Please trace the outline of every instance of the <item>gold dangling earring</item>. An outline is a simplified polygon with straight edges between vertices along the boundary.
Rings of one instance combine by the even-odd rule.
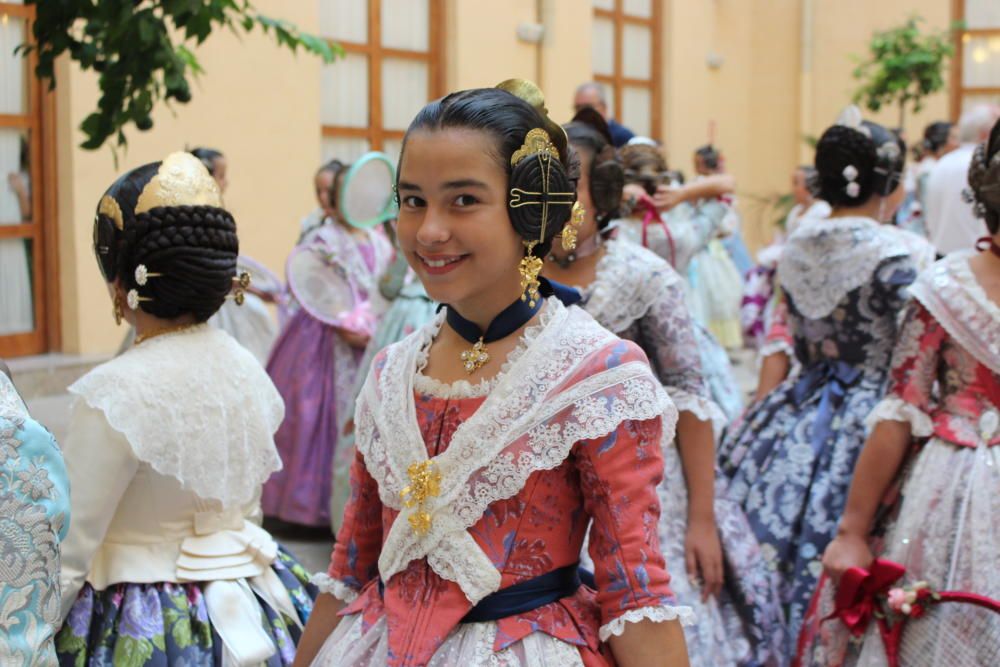
[[[584,221],[586,213],[585,207],[577,200],[573,206],[570,221],[565,225],[561,234],[561,243],[563,250],[568,252],[573,250],[577,247],[578,232]]]
[[[543,260],[539,257],[533,255],[533,248],[537,245],[538,241],[523,241],[527,252],[520,262],[518,267],[518,271],[520,275],[520,285],[522,290],[521,301],[528,301],[530,306],[534,307],[539,297],[539,285],[538,276],[543,267]]]
[[[121,300],[120,296],[116,293],[113,300],[113,316],[115,320],[117,326],[120,326],[123,320],[123,309]]]

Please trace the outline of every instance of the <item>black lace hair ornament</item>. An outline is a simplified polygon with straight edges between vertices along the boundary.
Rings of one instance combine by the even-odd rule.
[[[591,159],[588,174],[588,189],[595,212],[598,228],[603,230],[614,217],[620,207],[625,180],[624,169],[617,156],[606,121],[597,111],[588,107],[583,109],[576,114],[571,122],[564,127],[571,144],[581,151],[586,151]]]
[[[169,155],[164,161],[140,166],[117,179],[101,198],[94,221],[94,251],[106,282],[118,281],[129,295],[129,305],[164,319],[171,319],[191,313],[197,321],[205,321],[218,310],[233,289],[239,248],[235,222],[229,212],[222,208],[218,186],[198,159],[186,151]]]
[[[970,164],[968,175],[969,187],[963,193],[964,199],[971,204],[976,215],[984,220],[991,235],[997,234],[1000,229],[1000,120],[994,126],[987,141],[977,146]]]

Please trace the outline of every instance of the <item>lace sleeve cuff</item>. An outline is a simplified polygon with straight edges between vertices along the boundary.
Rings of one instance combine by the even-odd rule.
[[[679,412],[690,412],[700,421],[710,421],[717,438],[729,421],[719,406],[709,398],[695,394],[685,390],[672,387],[666,387],[667,392]]]
[[[611,636],[619,636],[624,632],[626,623],[634,623],[646,620],[657,622],[679,620],[682,626],[690,626],[695,624],[695,614],[691,607],[683,606],[648,606],[630,610],[599,628],[599,637],[602,642],[606,642]]]
[[[759,356],[761,359],[768,356],[779,353],[785,353],[789,358],[794,358],[794,349],[788,340],[781,338],[773,338],[765,342],[761,347],[759,351]]]
[[[905,401],[897,396],[888,396],[878,403],[867,418],[865,423],[869,430],[882,421],[896,421],[910,423],[913,437],[928,437],[932,435],[934,430],[933,422],[931,417],[914,405]]]
[[[317,573],[310,578],[310,582],[317,587],[320,592],[330,594],[343,602],[349,604],[357,598],[359,593],[355,588],[349,586],[342,582],[331,577],[325,573]]]

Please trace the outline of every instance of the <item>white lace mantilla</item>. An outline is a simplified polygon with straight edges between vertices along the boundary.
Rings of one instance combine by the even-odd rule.
[[[28,415],[28,411],[23,401],[17,392],[11,380],[2,372],[0,372],[0,417],[12,419],[25,419]]]
[[[911,287],[911,292],[944,328],[953,339],[993,372],[1000,375],[1000,307],[989,298],[977,280],[969,264],[969,259],[976,253],[969,251],[950,254],[921,275]]]
[[[596,276],[584,309],[611,331],[617,334],[623,332],[644,315],[669,287],[681,281],[681,277],[668,263],[653,252],[641,246],[624,240],[612,239],[606,243],[606,250],[597,267]]]
[[[125,436],[137,457],[162,474],[173,476],[201,497],[220,500],[225,507],[241,507],[252,500],[268,477],[282,465],[272,437],[284,417],[283,401],[259,362],[225,332],[202,325],[188,330],[154,338],[95,368],[69,387],[69,391],[104,414],[110,426]]]
[[[797,310],[810,320],[828,316],[848,293],[870,281],[875,270],[883,261],[891,258],[908,256],[910,252],[897,236],[871,219],[860,217],[845,217],[818,221],[799,227],[788,240],[778,263],[777,275],[782,288],[790,294]]]
[[[619,636],[623,634],[627,623],[634,623],[646,620],[654,622],[661,622],[679,620],[682,626],[689,626],[694,625],[696,621],[695,614],[691,607],[685,606],[678,607],[668,606],[649,606],[630,610],[599,628],[599,637],[602,642],[606,642],[613,636]]]
[[[624,421],[663,417],[663,430],[673,436],[677,411],[645,362],[627,362],[587,376],[579,372],[593,364],[594,356],[621,342],[578,307],[567,308],[553,298],[546,301],[544,325],[525,330],[524,344],[508,357],[508,367],[480,408],[458,427],[447,449],[432,460],[441,476],[440,494],[428,498],[423,508],[433,518],[429,531],[420,536],[411,529],[408,518],[420,509],[403,507],[400,493],[409,483],[407,466],[429,460],[417,421],[413,393],[414,377],[436,328],[432,323],[387,349],[380,370],[370,375],[361,394],[357,412],[357,446],[378,486],[382,503],[400,512],[383,544],[378,568],[384,581],[404,569],[409,562],[423,557],[438,575],[458,584],[473,604],[500,588],[501,574],[468,532],[491,503],[517,495],[532,472],[555,468],[563,462],[576,442],[610,434]]]

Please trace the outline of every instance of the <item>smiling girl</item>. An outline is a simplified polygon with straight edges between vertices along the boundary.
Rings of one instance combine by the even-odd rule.
[[[675,607],[656,533],[659,509],[655,488],[663,473],[660,434],[673,431],[677,412],[653,375],[640,348],[605,331],[585,311],[550,297],[553,287],[537,276],[543,258],[567,221],[576,198],[572,157],[563,131],[533,105],[503,89],[479,89],[455,93],[422,109],[407,131],[400,162],[398,235],[401,249],[433,299],[446,305],[432,323],[378,355],[359,400],[356,416],[358,454],[352,468],[352,494],[327,574],[317,578],[323,592],[299,650],[298,663],[345,666],[500,665],[687,665],[681,622],[691,610]],[[596,590],[581,584],[576,565],[590,521],[590,553],[596,565]]]

